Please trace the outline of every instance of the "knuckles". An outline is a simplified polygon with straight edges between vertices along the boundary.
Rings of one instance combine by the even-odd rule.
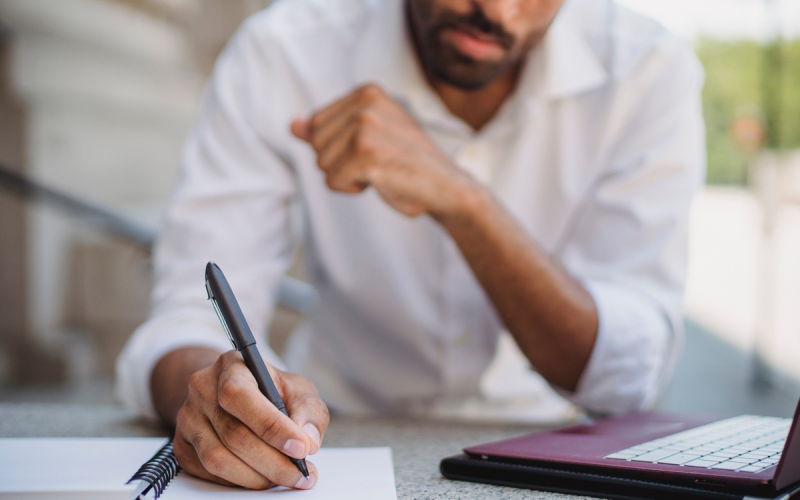
[[[220,476],[224,475],[225,465],[228,461],[228,457],[229,453],[220,445],[211,447],[204,451],[199,457],[205,469],[212,474],[216,476]]]
[[[190,398],[193,396],[198,396],[203,394],[206,384],[205,378],[201,370],[192,374],[189,379],[188,386],[189,394]]]
[[[280,413],[276,412],[270,412],[262,419],[263,427],[259,431],[259,437],[268,444],[276,438],[280,431]]]
[[[241,423],[234,423],[234,424],[227,426],[224,430],[221,437],[228,447],[232,449],[241,450],[246,449],[250,436],[250,430]]]
[[[310,413],[316,416],[325,422],[326,426],[330,419],[330,415],[329,410],[327,406],[321,399],[312,397],[307,399],[302,404],[309,409]]]
[[[225,409],[231,409],[246,396],[244,387],[234,379],[226,378],[220,382],[217,396],[219,404]]]
[[[371,133],[365,129],[356,130],[353,140],[352,146],[355,153],[359,155],[369,155],[373,153],[374,148]]]
[[[380,117],[377,111],[372,107],[365,107],[355,113],[354,118],[356,124],[363,128],[366,127],[375,127],[380,125]]]
[[[358,88],[355,92],[357,99],[361,102],[372,103],[378,101],[384,97],[384,93],[378,85],[370,83]]]

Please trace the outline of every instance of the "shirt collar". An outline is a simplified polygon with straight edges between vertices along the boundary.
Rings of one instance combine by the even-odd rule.
[[[568,1],[562,8],[549,30],[542,44],[545,62],[545,96],[550,99],[557,99],[576,95],[601,86],[607,82],[609,75],[587,39],[587,35],[580,27],[580,10],[577,6],[580,2]]]
[[[415,54],[405,20],[405,0],[379,0],[357,47],[353,61],[353,72],[355,86],[371,82],[377,83],[396,99],[409,108],[419,121],[459,128],[468,127],[464,123],[452,116],[427,82]],[[570,0],[562,8],[541,44],[530,52],[516,92],[526,101],[539,97],[546,100],[559,99],[579,94],[603,85],[608,79],[608,74],[580,28],[576,5],[581,0]]]

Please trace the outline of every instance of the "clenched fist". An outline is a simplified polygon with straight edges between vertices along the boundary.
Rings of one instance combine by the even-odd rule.
[[[389,205],[405,215],[414,216],[424,213],[444,216],[455,211],[476,184],[471,177],[459,169],[439,150],[405,109],[376,85],[365,85],[316,113],[307,120],[297,119],[291,125],[292,133],[312,146],[316,152],[318,167],[325,172],[328,187],[333,190],[348,193],[358,193],[371,185]]]

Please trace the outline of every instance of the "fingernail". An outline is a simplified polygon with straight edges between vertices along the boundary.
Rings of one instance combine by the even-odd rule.
[[[315,476],[311,474],[308,480],[302,475],[294,487],[297,489],[310,489],[316,484],[317,480]]]
[[[319,447],[321,442],[321,436],[319,431],[317,427],[313,424],[309,422],[303,426],[304,431],[308,434],[312,441]]]
[[[283,448],[286,453],[291,456],[297,458],[303,458],[305,455],[305,447],[303,442],[299,440],[293,439],[289,439],[285,444]]]

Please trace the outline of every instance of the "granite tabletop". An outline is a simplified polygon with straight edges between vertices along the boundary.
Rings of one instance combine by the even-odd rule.
[[[324,438],[323,447],[391,446],[393,453],[398,500],[476,499],[497,500],[526,499],[552,499],[589,500],[583,497],[448,480],[440,475],[438,465],[441,458],[459,453],[464,446],[528,433],[538,429],[519,425],[473,424],[411,419],[357,419],[334,417]],[[169,436],[168,429],[142,420],[114,405],[87,405],[32,403],[0,403],[0,437],[124,437]]]

